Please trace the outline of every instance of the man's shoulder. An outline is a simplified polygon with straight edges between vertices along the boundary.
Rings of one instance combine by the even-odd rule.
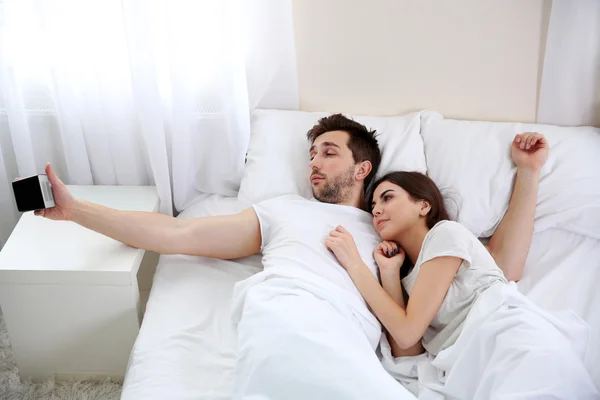
[[[311,201],[303,197],[296,194],[286,194],[279,196],[265,199],[253,204],[252,207],[256,210],[265,210],[286,209],[294,206],[299,204],[310,203]]]
[[[278,203],[282,202],[301,201],[311,201],[299,195],[295,194],[284,194],[282,195],[265,199],[262,200],[254,204]]]

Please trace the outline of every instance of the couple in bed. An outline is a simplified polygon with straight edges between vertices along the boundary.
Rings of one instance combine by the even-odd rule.
[[[550,148],[541,133],[517,134],[510,148],[518,170],[509,209],[486,247],[464,227],[449,220],[439,189],[426,175],[413,172],[392,172],[374,181],[381,157],[374,131],[339,114],[321,119],[308,133],[313,201],[292,194],[261,202],[236,215],[183,220],[151,213],[117,211],[73,198],[48,164],[47,169],[57,207],[35,213],[50,219],[69,220],[127,244],[163,254],[185,254],[228,259],[234,259],[262,252],[264,271],[236,285],[232,312],[238,335],[238,352],[233,399],[380,399],[427,398],[595,398],[598,394],[581,361],[587,334],[587,325],[570,313],[557,318],[542,311],[517,292],[513,281],[520,279],[531,242],[539,175]]]

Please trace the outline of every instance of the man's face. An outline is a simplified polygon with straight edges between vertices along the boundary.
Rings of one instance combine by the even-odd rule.
[[[311,173],[310,177],[313,194],[316,199],[322,202],[337,204],[341,203],[348,199],[352,194],[352,190],[357,183],[355,176],[356,167],[351,150],[346,146],[350,136],[345,131],[332,131],[320,135],[314,142],[310,149],[310,165]]]

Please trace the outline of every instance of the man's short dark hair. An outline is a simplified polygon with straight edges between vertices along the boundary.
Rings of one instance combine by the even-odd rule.
[[[359,123],[340,114],[335,114],[330,116],[322,118],[308,131],[307,136],[311,144],[322,134],[333,131],[343,131],[349,134],[349,139],[347,145],[352,152],[355,163],[359,163],[366,160],[370,161],[372,165],[372,169],[369,175],[365,178],[364,187],[367,188],[374,178],[381,162],[381,152],[376,137],[376,130],[369,131],[364,125]]]

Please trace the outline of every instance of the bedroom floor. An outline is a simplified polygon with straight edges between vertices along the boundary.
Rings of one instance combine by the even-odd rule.
[[[83,381],[63,382],[55,382],[52,378],[44,382],[33,383],[29,381],[22,382],[19,377],[18,370],[13,357],[11,345],[2,314],[0,313],[0,399],[7,400],[79,400],[83,399],[90,400],[116,400],[120,398],[122,385],[109,380],[102,382]]]

